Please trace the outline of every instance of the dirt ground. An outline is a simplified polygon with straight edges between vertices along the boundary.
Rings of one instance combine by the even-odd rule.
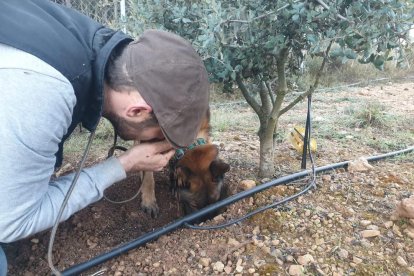
[[[216,274],[249,275],[414,275],[414,231],[414,221],[402,218],[391,220],[396,201],[411,196],[414,190],[414,153],[373,163],[373,169],[360,172],[349,172],[343,169],[335,170],[317,177],[317,188],[278,209],[271,209],[240,223],[220,230],[202,231],[179,229],[154,241],[91,269],[81,275],[91,275],[100,271],[100,275],[212,275]],[[414,145],[414,83],[387,83],[338,91],[315,93],[313,105],[313,129],[318,145],[315,161],[318,166],[369,156],[404,148]],[[160,210],[160,218],[152,219],[141,211],[139,199],[120,205],[111,203],[103,199],[72,216],[69,220],[60,225],[54,247],[54,259],[59,269],[64,269],[104,253],[177,219],[179,215],[176,199],[169,193],[167,172],[156,174],[157,189],[156,194]],[[247,131],[243,124],[257,124],[250,108],[246,105],[212,106],[212,112],[228,113],[228,116],[246,116],[252,119],[242,121],[237,125],[228,125],[224,131],[214,131],[214,142],[220,146],[222,158],[232,166],[225,180],[235,193],[241,190],[240,182],[247,179],[254,180],[258,185],[269,180],[257,178],[259,142],[253,127]],[[9,263],[9,275],[50,275],[46,257],[49,235],[47,231],[21,241],[6,245],[5,249]],[[282,117],[279,126],[280,133],[275,158],[277,171],[275,178],[300,171],[300,157],[285,138],[294,125],[305,122],[306,103],[301,103]],[[229,206],[225,212],[206,224],[210,225],[219,224],[299,191],[308,180],[304,179],[285,186],[275,187]],[[383,107],[384,125],[376,127],[362,127],[353,121],[352,110],[360,108],[361,103],[379,102]],[[126,199],[139,189],[137,176],[133,176],[105,191],[111,199]]]

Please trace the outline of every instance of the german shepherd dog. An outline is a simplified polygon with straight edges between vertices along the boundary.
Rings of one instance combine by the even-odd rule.
[[[179,200],[180,208],[185,215],[191,213],[228,196],[228,186],[224,184],[224,175],[231,168],[228,164],[218,158],[219,151],[217,147],[211,143],[209,136],[210,132],[210,112],[208,110],[202,122],[198,133],[196,142],[187,148],[177,150],[175,156],[171,159],[169,167],[170,183],[170,187]],[[155,186],[153,172],[146,171],[142,173],[141,182],[141,206],[145,212],[153,217],[158,217],[159,209],[156,201],[155,192]],[[207,219],[213,216],[208,216],[203,219]]]

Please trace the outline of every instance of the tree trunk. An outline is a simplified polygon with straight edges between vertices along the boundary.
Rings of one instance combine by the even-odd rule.
[[[287,91],[287,88],[285,72],[285,66],[289,52],[287,48],[281,50],[277,61],[278,83],[276,98],[273,104],[273,108],[268,116],[267,123],[262,125],[262,120],[260,129],[265,130],[259,134],[260,142],[260,156],[259,173],[259,177],[268,178],[272,177],[275,173],[274,156],[274,136],[276,132],[279,117],[279,113],[281,109],[282,104]]]
[[[267,133],[263,133],[263,134],[259,136],[260,142],[260,158],[259,173],[259,177],[266,178],[272,177],[275,172],[275,168],[273,160],[274,158],[273,139],[271,136],[269,140],[269,137],[265,134]]]

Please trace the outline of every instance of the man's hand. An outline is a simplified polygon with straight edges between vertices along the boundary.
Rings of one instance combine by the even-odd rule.
[[[161,171],[168,163],[170,159],[174,156],[175,151],[172,147],[166,140],[159,142],[143,143],[136,145],[129,149],[122,155],[118,157],[119,160],[122,165],[127,173],[131,172],[144,171]]]

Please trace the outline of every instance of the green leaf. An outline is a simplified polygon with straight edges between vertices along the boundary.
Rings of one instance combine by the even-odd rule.
[[[232,80],[236,80],[236,72],[234,71],[232,71],[230,76]]]
[[[292,16],[292,20],[295,22],[298,22],[300,17],[299,14],[295,14]]]
[[[385,58],[381,55],[377,55],[374,60],[373,63],[376,68],[380,70],[383,70],[384,68]]]
[[[182,18],[182,22],[185,23],[190,23],[193,21],[187,18]]]
[[[311,43],[315,43],[317,40],[317,36],[313,34],[308,34],[307,37],[308,42]]]
[[[355,59],[357,58],[357,54],[352,50],[350,49],[346,49],[344,52],[344,53],[346,57],[346,58],[351,59]]]
[[[344,56],[344,53],[342,49],[340,48],[336,48],[332,50],[331,50],[329,55],[330,55],[331,58],[342,57]]]

